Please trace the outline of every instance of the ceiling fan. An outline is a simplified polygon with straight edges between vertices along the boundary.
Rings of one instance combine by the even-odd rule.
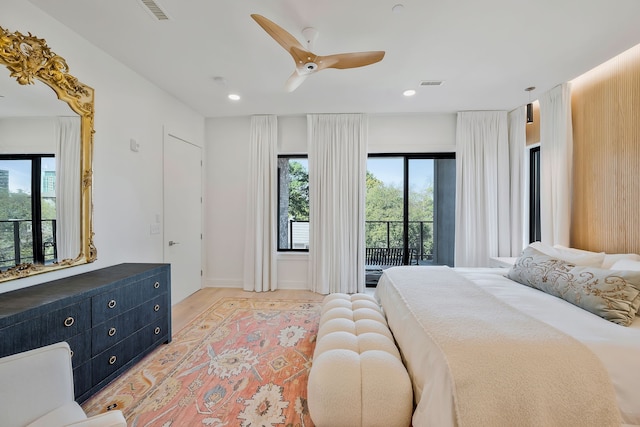
[[[285,30],[270,20],[258,14],[252,14],[251,16],[257,23],[293,57],[296,67],[294,71],[285,84],[285,89],[289,92],[294,90],[310,75],[318,71],[328,68],[345,69],[361,67],[381,61],[385,55],[385,51],[377,51],[346,53],[323,56],[317,55],[310,51],[312,42],[317,36],[317,31],[312,28],[306,28],[302,31],[308,41],[309,46],[306,50],[297,39]]]

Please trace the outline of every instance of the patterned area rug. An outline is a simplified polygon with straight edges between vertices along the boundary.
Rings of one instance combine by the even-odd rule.
[[[171,344],[163,345],[82,405],[89,416],[114,408],[122,410],[129,426],[214,426],[290,426],[313,427],[306,404],[306,385],[320,317],[320,303],[290,300],[222,298],[174,336]]]

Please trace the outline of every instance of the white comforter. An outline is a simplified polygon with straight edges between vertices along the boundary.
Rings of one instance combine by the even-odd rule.
[[[584,343],[604,364],[614,386],[618,405],[624,424],[640,426],[640,320],[636,319],[630,327],[624,327],[610,322],[559,299],[534,289],[521,285],[506,278],[506,269],[467,269],[457,268],[456,271],[499,299],[520,311],[546,323]],[[417,326],[406,323],[406,315],[400,328],[393,326],[391,319],[404,311],[403,303],[388,290],[389,284],[384,275],[377,287],[376,294],[390,320],[389,324],[400,347],[403,357],[429,361],[429,363],[413,363],[409,373],[412,377],[416,407],[413,418],[413,426],[456,426],[453,400],[453,393],[447,378],[447,368],[428,355],[429,349],[415,339]],[[417,268],[413,267],[395,267],[400,268]]]

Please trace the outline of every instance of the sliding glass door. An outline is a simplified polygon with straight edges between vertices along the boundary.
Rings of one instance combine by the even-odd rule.
[[[408,170],[407,215],[408,219],[407,226],[408,233],[407,237],[409,252],[416,259],[416,263],[432,263],[434,249],[433,245],[434,229],[434,159],[408,159]]]
[[[367,284],[372,285],[375,281],[374,272],[378,275],[382,269],[396,265],[453,265],[453,259],[455,203],[455,161],[454,154],[370,155],[367,164],[366,229],[366,246]]]

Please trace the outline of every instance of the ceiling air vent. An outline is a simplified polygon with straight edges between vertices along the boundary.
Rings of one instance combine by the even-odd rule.
[[[445,81],[435,80],[424,80],[420,82],[420,86],[441,86],[444,82]]]
[[[158,3],[152,0],[139,0],[139,2],[147,12],[151,14],[155,19],[160,21],[165,20],[169,20],[169,16],[167,14],[158,4]]]

